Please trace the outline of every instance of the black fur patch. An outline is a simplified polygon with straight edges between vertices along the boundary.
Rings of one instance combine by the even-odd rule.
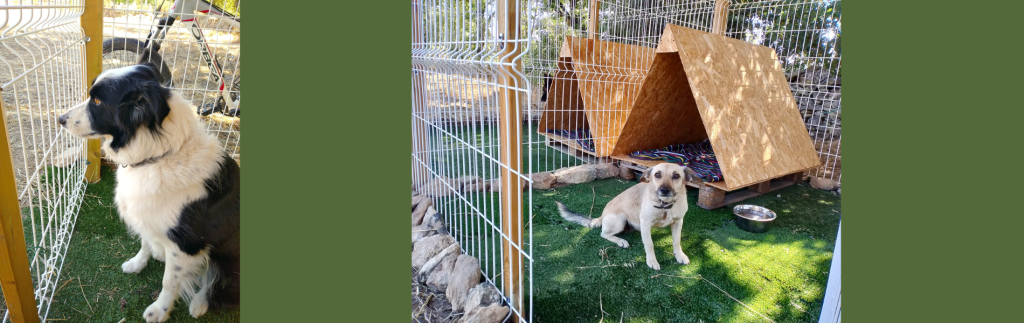
[[[240,175],[238,165],[227,155],[223,153],[220,168],[211,178],[205,180],[204,184],[207,194],[204,198],[193,201],[184,207],[179,219],[179,223],[168,232],[169,238],[176,243],[180,250],[192,256],[209,247],[216,249],[233,238],[239,228],[240,201],[239,180]]]
[[[162,87],[159,83],[159,73],[154,64],[149,63],[135,66],[130,72],[114,77],[105,77],[94,84],[89,91],[90,99],[86,108],[91,125],[96,134],[112,135],[110,146],[115,152],[128,145],[135,136],[137,132],[146,130],[158,133],[160,129],[160,125],[170,112],[170,107],[166,101],[171,95],[169,89]]]
[[[183,210],[178,224],[168,232],[169,238],[184,252],[193,256],[205,249],[209,250],[210,264],[218,274],[218,280],[210,291],[209,300],[211,308],[234,308],[239,306],[240,298],[240,176],[240,171],[236,162],[224,153],[220,162],[220,168],[212,177],[205,180],[206,197],[189,203]]]

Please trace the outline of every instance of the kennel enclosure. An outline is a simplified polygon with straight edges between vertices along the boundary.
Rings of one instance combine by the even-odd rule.
[[[715,208],[790,185],[800,179],[795,177],[771,186],[770,181],[817,168],[820,162],[805,128],[777,56],[773,49],[726,37],[675,25],[667,25],[662,35],[655,60],[612,153],[614,159],[648,167],[660,162],[638,160],[627,155],[632,152],[658,148],[676,144],[688,144],[709,140],[725,180],[700,184],[701,196],[698,205],[705,208]],[[732,191],[753,185],[752,192],[725,199],[725,191]]]
[[[839,181],[840,95],[838,38],[839,1],[496,1],[487,0],[446,2],[416,0],[412,4],[413,33],[411,74],[412,180],[415,188],[423,188],[440,200],[435,206],[466,253],[480,258],[482,274],[501,288],[504,281],[521,283],[516,291],[502,289],[515,317],[511,321],[532,322],[535,318],[532,290],[534,195],[540,193],[516,188],[532,186],[532,174],[611,159],[621,131],[595,131],[594,119],[619,120],[621,129],[631,127],[625,113],[637,113],[638,106],[623,99],[628,96],[639,97],[648,69],[642,65],[657,63],[657,49],[668,23],[773,48],[785,80],[777,85],[789,88],[797,109],[798,126],[812,139],[812,153],[823,165],[806,173]],[[724,191],[743,182],[754,182],[752,191],[769,189],[774,184],[752,175],[741,175],[717,189]],[[632,61],[602,61],[582,55],[588,52],[632,57]],[[467,183],[489,183],[486,191],[469,190]],[[549,128],[582,134],[575,138],[545,131]],[[766,166],[773,176],[791,176],[781,170]],[[587,93],[588,81],[592,88],[616,89]],[[704,118],[691,118],[705,129]],[[577,58],[570,49],[578,48]],[[684,64],[676,53],[678,65]]]

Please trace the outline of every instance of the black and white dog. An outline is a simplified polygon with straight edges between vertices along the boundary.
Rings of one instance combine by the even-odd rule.
[[[190,103],[182,97],[159,84],[159,72],[155,65],[149,63],[104,71],[94,82],[86,101],[72,108],[57,120],[73,136],[91,139],[104,139],[102,147],[109,159],[121,165],[116,174],[115,202],[121,218],[130,230],[141,239],[141,248],[136,256],[123,263],[122,268],[125,273],[138,273],[146,266],[150,256],[165,263],[161,292],[157,300],[148,307],[143,315],[146,322],[162,322],[167,320],[176,300],[181,296],[190,301],[189,312],[195,318],[206,313],[208,308],[233,308],[240,306],[240,173],[238,164],[222,151],[219,140],[206,132],[194,113]]]

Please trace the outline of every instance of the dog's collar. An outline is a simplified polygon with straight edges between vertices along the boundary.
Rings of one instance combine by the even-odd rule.
[[[662,209],[668,209],[674,206],[674,202],[666,205],[661,206],[655,205],[654,206],[655,208]]]
[[[148,164],[150,164],[156,162],[171,153],[169,151],[164,154],[159,156],[149,158],[138,163],[128,165],[124,164],[120,164],[121,167],[124,168],[130,167],[134,168]]]

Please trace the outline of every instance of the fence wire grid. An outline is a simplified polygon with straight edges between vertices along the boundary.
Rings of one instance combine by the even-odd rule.
[[[513,304],[511,312],[525,322],[534,320],[532,297],[533,193],[528,189],[517,195],[519,201],[507,201],[507,187],[500,187],[499,173],[513,173],[512,190],[534,184],[529,174],[606,161],[611,142],[619,135],[614,125],[624,122],[630,101],[638,92],[667,23],[735,38],[776,49],[808,131],[823,165],[807,174],[841,181],[841,72],[840,68],[841,2],[828,0],[698,1],[611,0],[594,2],[599,6],[593,9],[588,1],[413,0],[412,5],[413,40],[412,49],[412,181],[417,192],[435,197],[435,207],[465,252],[480,259],[483,275],[507,295],[509,286],[503,286],[501,278],[507,274],[501,260],[510,253],[523,261],[521,289],[524,300],[519,308]],[[610,53],[617,59],[603,59],[598,54],[574,61],[565,59],[572,51]],[[503,217],[520,219],[521,237],[508,236]],[[518,102],[521,115],[503,115],[501,106]],[[512,59],[505,59],[504,44],[514,44],[520,51]],[[518,8],[512,24],[505,22],[505,6]],[[511,153],[522,165],[503,164],[502,153]],[[576,99],[578,91],[606,95],[584,95],[588,108]],[[724,8],[724,20],[715,23],[716,8]],[[589,124],[588,119],[613,120],[602,124]],[[521,238],[523,243],[514,248],[502,248]],[[499,126],[507,127],[507,138],[500,135]],[[503,206],[520,214],[502,214]]]
[[[143,43],[161,19],[174,8],[183,7],[196,10],[183,13],[167,28],[158,53],[171,75],[170,88],[192,102],[198,113],[203,110],[210,111],[215,107],[223,105],[221,92],[223,80],[232,99],[240,102],[240,0],[213,1],[214,8],[234,17],[230,19],[224,19],[209,11],[210,2],[201,0],[116,0],[104,2],[103,19],[103,36],[104,43],[103,70],[132,65],[139,62],[141,50],[133,51],[135,42]],[[235,116],[228,107],[200,116],[208,132],[214,134],[220,139],[225,151],[240,164],[240,115]],[[203,54],[204,48],[212,54],[212,61],[207,61]],[[221,74],[210,66],[211,62],[220,65]],[[195,35],[200,35],[202,40],[197,39]]]
[[[0,91],[3,99],[2,106],[14,169],[17,195],[20,204],[31,273],[39,315],[45,322],[53,300],[85,188],[84,141],[62,132],[56,118],[86,98],[86,88],[84,70],[85,37],[78,20],[85,9],[81,1],[21,1],[13,0],[0,5]],[[1,322],[7,322],[11,319],[4,299],[0,297]]]
[[[16,191],[22,214],[29,260],[39,315],[45,322],[51,306],[85,189],[85,141],[62,132],[56,118],[86,98],[88,86],[85,82],[85,38],[80,19],[85,5],[81,0],[9,0],[0,6],[0,95],[14,169]],[[197,114],[207,110],[215,110],[200,117],[209,132],[218,136],[226,152],[240,163],[240,0],[215,0],[212,8],[226,13],[230,20],[213,17],[209,3],[199,0],[158,1],[150,0],[104,0],[103,20],[104,36],[102,41],[118,38],[144,41],[157,20],[174,6],[197,9],[183,13],[167,31],[160,53],[172,76],[170,87],[198,107]],[[108,69],[136,64],[140,57],[124,51],[113,50],[104,53],[103,68]],[[0,296],[0,322],[10,322],[10,316],[4,299]],[[202,47],[208,49],[217,68],[204,58]],[[231,105],[219,101],[222,97],[230,97]],[[195,38],[197,32],[203,41]]]

